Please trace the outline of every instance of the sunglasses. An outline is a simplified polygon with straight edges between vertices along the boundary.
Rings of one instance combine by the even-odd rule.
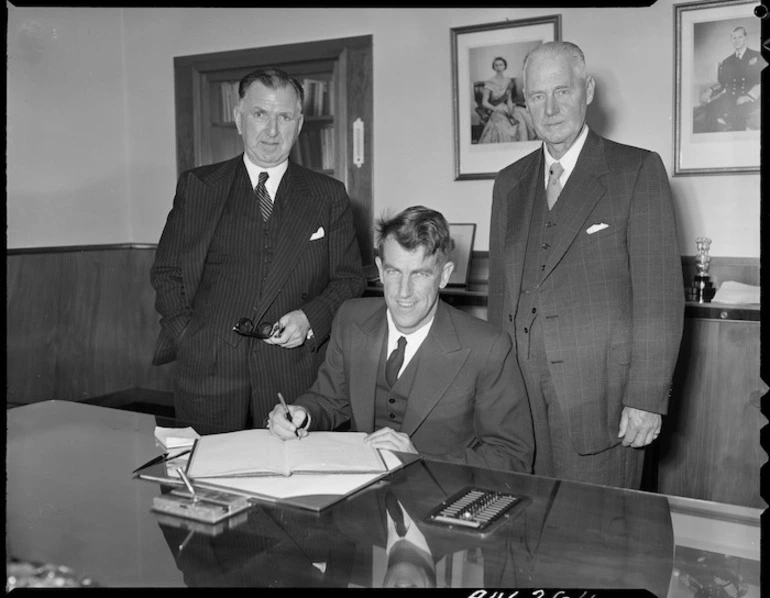
[[[279,333],[283,330],[278,323],[261,322],[255,327],[254,323],[248,317],[241,317],[233,327],[233,331],[242,336],[263,339],[271,338],[274,334]]]

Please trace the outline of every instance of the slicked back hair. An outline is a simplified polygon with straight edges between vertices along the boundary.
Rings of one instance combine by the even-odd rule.
[[[568,57],[572,67],[578,71],[584,79],[586,75],[585,57],[583,52],[580,47],[573,43],[565,41],[555,41],[553,42],[547,42],[536,47],[529,51],[524,58],[522,75],[524,87],[526,90],[526,72],[528,61],[535,55],[546,54],[552,56],[556,56],[563,55]]]
[[[446,264],[454,248],[454,242],[451,238],[447,221],[440,212],[419,205],[407,208],[392,218],[382,218],[377,221],[378,252],[381,259],[383,255],[383,248],[385,240],[390,237],[397,241],[402,248],[411,251],[423,246],[426,257],[438,254],[440,265]]]
[[[259,82],[266,87],[272,89],[282,89],[288,87],[293,88],[297,96],[301,113],[304,103],[304,90],[301,84],[297,80],[281,69],[273,67],[266,67],[257,69],[244,76],[239,83],[239,98],[243,99],[246,94],[249,87],[255,82]]]

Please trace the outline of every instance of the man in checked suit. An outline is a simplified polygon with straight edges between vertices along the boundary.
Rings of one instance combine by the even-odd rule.
[[[331,430],[350,420],[351,430],[369,433],[365,441],[374,447],[422,455],[429,458],[511,471],[530,472],[532,448],[531,421],[523,382],[512,352],[510,337],[505,333],[442,302],[438,291],[447,284],[454,265],[449,259],[453,246],[446,220],[439,212],[417,205],[378,223],[378,255],[376,259],[385,298],[365,298],[345,302],[335,318],[326,358],[311,389],[289,406],[290,420],[279,404],[271,413],[268,426],[279,438],[290,439],[307,434],[307,430]]]
[[[524,87],[527,106],[543,147],[498,172],[493,191],[490,240],[489,321],[508,331],[515,342],[518,360],[524,376],[533,416],[536,449],[534,468],[536,474],[636,489],[640,486],[645,446],[657,438],[668,403],[670,384],[681,340],[684,304],[683,279],[668,177],[657,153],[615,143],[597,135],[585,125],[586,106],[593,100],[595,81],[586,73],[583,52],[568,42],[550,42],[537,47],[524,60]]]
[[[342,183],[287,161],[302,127],[303,88],[283,70],[258,69],[240,80],[239,99],[233,116],[244,145],[244,153],[231,160],[186,171],[179,178],[174,204],[161,237],[151,275],[162,326],[153,362],[157,365],[176,360],[174,403],[176,417],[192,423],[200,433],[231,431],[262,424],[280,391],[289,402],[310,387],[322,362],[334,315],[342,301],[359,296],[363,288],[360,252],[355,238],[350,201]]]

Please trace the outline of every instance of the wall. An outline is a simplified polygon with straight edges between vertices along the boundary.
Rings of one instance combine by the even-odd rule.
[[[442,210],[451,222],[478,222],[475,250],[488,249],[492,180],[454,182],[450,42],[449,28],[561,13],[563,38],[582,45],[598,84],[596,101],[589,114],[590,123],[601,133],[619,141],[656,150],[672,172],[673,48],[673,0],[660,0],[650,8],[428,9],[106,9],[8,8],[8,246],[21,247],[157,241],[172,200],[175,182],[173,75],[173,56],[373,33],[374,39],[374,214],[422,202]],[[759,175],[672,177],[683,254],[695,254],[695,236],[711,236],[713,256],[759,257]]]

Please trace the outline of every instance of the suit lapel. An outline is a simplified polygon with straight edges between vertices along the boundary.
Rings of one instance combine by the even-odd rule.
[[[572,174],[558,200],[562,208],[562,216],[560,220],[560,230],[545,268],[544,277],[548,276],[562,258],[577,236],[583,229],[588,217],[597,203],[606,194],[606,187],[602,179],[603,175],[609,171],[604,156],[602,139],[590,130],[587,138]]]
[[[538,183],[544,180],[543,166],[544,161],[542,149],[533,156],[531,167],[526,170],[529,174],[510,190],[508,194],[508,223],[506,229],[505,254],[507,285],[511,290],[511,297],[518,297],[523,276],[524,264],[532,214],[535,201],[538,196]]]
[[[318,228],[320,204],[311,192],[306,179],[301,170],[290,162],[287,170],[281,182],[277,195],[284,204],[282,210],[283,214],[275,251],[275,260],[272,264],[261,296],[261,300],[255,318],[260,319],[271,305],[278,293],[294,270],[296,264],[305,249],[310,237]]]
[[[453,321],[448,308],[439,300],[438,308],[431,330],[419,350],[420,360],[417,373],[411,390],[401,431],[409,435],[413,434],[447,391],[470,353],[470,349],[461,347]]]
[[[223,163],[222,167],[208,173],[202,178],[190,177],[187,188],[186,205],[186,222],[182,253],[182,275],[185,288],[190,290],[190,297],[194,296],[200,282],[207,253],[229,195],[231,187],[235,179],[239,165],[245,170],[243,163],[243,155]]]
[[[351,375],[349,379],[349,393],[354,422],[358,431],[369,432],[374,432],[374,410],[377,374],[382,350],[387,335],[386,307],[383,300],[382,308],[378,310],[368,319],[362,323],[351,327]]]

